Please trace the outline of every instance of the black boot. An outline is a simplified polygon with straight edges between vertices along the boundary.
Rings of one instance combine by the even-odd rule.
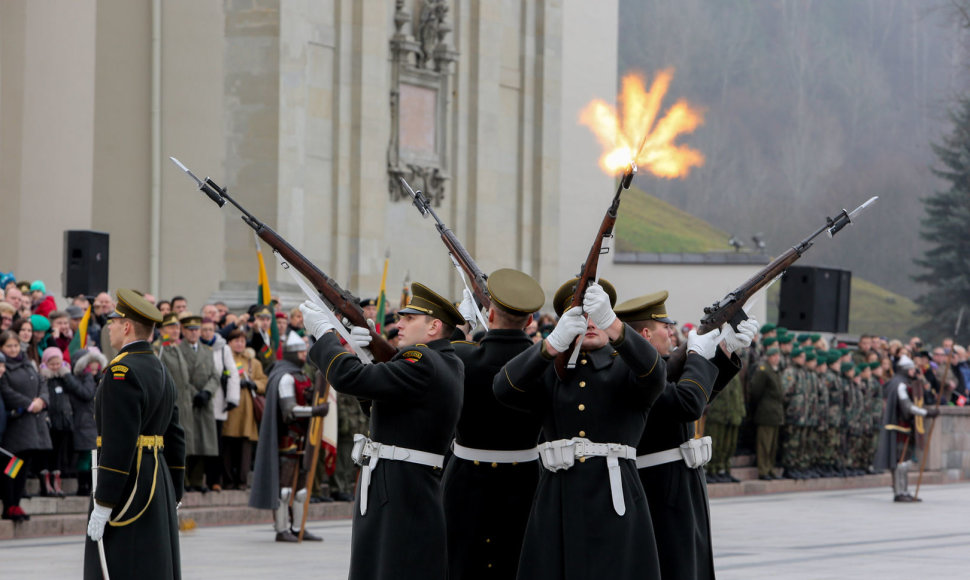
[[[40,474],[40,492],[43,497],[52,497],[56,495],[54,488],[51,482],[51,473],[47,470],[42,470]]]
[[[78,487],[76,495],[82,497],[91,495],[92,471],[79,471],[77,476],[78,482]]]

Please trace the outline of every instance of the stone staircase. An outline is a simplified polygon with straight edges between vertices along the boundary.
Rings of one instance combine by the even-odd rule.
[[[837,477],[800,480],[782,479],[767,481],[757,479],[757,469],[754,455],[736,455],[731,461],[731,474],[741,483],[717,483],[708,485],[709,498],[717,498],[770,493],[786,493],[806,491],[815,491],[883,487],[890,493],[891,476],[888,472],[877,474],[848,477]],[[925,471],[922,480],[922,486],[961,480],[959,474]],[[909,475],[911,493],[914,491],[918,476],[918,468],[913,468]],[[775,473],[781,476],[781,469],[776,469]]]
[[[32,497],[21,502],[24,511],[31,516],[30,520],[16,524],[6,520],[0,520],[0,540],[19,538],[65,535],[80,535],[85,533],[87,524],[87,514],[90,498],[74,495],[77,489],[76,480],[68,478],[63,480],[63,488],[67,496],[62,498],[40,497],[37,479],[28,480],[27,491]],[[271,511],[248,508],[248,491],[226,490],[219,492],[200,493],[194,492],[185,494],[179,514],[180,524],[184,527],[266,523],[269,527],[272,523]],[[308,520],[350,519],[354,505],[348,502],[329,502],[309,505]]]

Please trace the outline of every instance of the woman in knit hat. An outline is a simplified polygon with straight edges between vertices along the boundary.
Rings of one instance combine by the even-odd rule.
[[[42,495],[64,497],[61,482],[62,472],[71,469],[73,462],[73,410],[70,397],[72,393],[80,392],[80,384],[71,372],[70,365],[64,363],[62,350],[53,346],[44,350],[40,370],[41,377],[46,380],[49,394],[48,419],[52,450],[46,454],[40,473]]]

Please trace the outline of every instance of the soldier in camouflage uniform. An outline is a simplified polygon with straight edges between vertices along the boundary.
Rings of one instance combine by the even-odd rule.
[[[839,361],[841,354],[838,350],[830,351],[828,358],[828,369],[823,376],[823,381],[828,392],[828,403],[825,410],[826,424],[825,437],[823,441],[823,474],[828,477],[840,476],[843,463],[841,453],[841,429],[843,422],[844,411],[842,382],[838,373],[835,369],[840,368]]]
[[[781,355],[779,368],[779,372],[782,372],[790,366],[794,344],[794,335],[786,331],[785,333],[781,333],[779,328],[778,345]]]
[[[795,466],[803,479],[818,478],[819,475],[815,468],[818,451],[817,438],[819,419],[819,379],[817,371],[817,355],[812,347],[803,347],[806,359],[804,370],[804,375],[806,383],[806,416],[804,436],[802,442],[802,447],[799,451],[800,462]]]
[[[844,475],[853,476],[861,474],[856,463],[857,453],[857,447],[863,436],[864,428],[863,423],[863,413],[861,392],[856,379],[856,364],[850,361],[841,364],[841,377],[843,389],[844,416],[843,443]]]
[[[740,375],[735,375],[728,384],[712,402],[708,408],[705,428],[706,434],[712,436],[712,457],[707,472],[707,479],[709,483],[739,482],[730,473],[730,461],[737,447],[740,426],[746,414],[743,387]]]
[[[808,415],[808,389],[809,385],[805,375],[804,365],[807,357],[801,348],[794,348],[791,353],[790,364],[781,374],[781,380],[784,397],[785,415],[785,423],[782,429],[781,463],[787,478],[794,479],[802,479],[798,466],[802,461],[800,454],[803,450],[806,434]]]
[[[813,414],[814,438],[815,444],[811,446],[810,471],[818,477],[824,477],[826,472],[827,452],[825,445],[827,441],[828,417],[828,410],[829,400],[827,379],[828,367],[828,351],[817,351],[816,356],[815,374],[813,380],[815,387],[815,408]]]
[[[882,423],[883,407],[882,386],[878,379],[873,375],[873,371],[880,366],[879,360],[867,363],[868,375],[864,391],[866,403],[866,443],[864,449],[864,460],[863,467],[867,473],[875,473],[873,465],[878,437]]]

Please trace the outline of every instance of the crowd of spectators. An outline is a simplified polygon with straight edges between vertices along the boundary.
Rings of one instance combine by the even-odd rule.
[[[0,448],[25,461],[17,478],[0,477],[4,519],[22,520],[30,517],[20,506],[29,477],[38,477],[41,496],[65,496],[63,478],[76,476],[78,496],[91,493],[91,450],[95,448],[94,394],[102,373],[115,354],[107,339],[107,315],[116,308],[111,295],[105,292],[92,299],[80,295],[59,306],[42,281],[18,282],[9,274],[0,279]],[[158,301],[146,294],[164,315],[156,330],[154,350],[175,377],[178,389],[191,394],[178,402],[188,439],[187,491],[204,493],[247,488],[269,369],[283,355],[280,346],[291,331],[305,337],[300,309],[284,311],[276,305],[253,305],[244,312],[233,312],[222,302],[202,305],[195,315],[184,296]],[[757,368],[771,363],[777,350],[776,372],[805,364],[805,358],[826,362],[828,368],[847,380],[842,388],[870,393],[891,379],[896,363],[905,355],[915,361],[926,405],[942,396],[947,404],[965,405],[970,381],[968,350],[948,339],[932,349],[913,336],[907,343],[864,334],[856,345],[832,344],[833,337],[791,333],[767,324],[746,359],[746,367],[737,380],[743,403],[741,432],[752,423],[760,402],[750,385]],[[365,315],[379,324],[392,345],[396,339],[393,310],[379,316],[374,299],[361,302]],[[555,327],[555,316],[539,312],[527,332],[537,343]],[[858,465],[839,461],[840,468],[817,476],[848,475],[872,469],[864,460]],[[841,399],[843,417],[849,417],[848,406],[859,400],[882,400],[881,391],[869,398],[846,395]],[[692,325],[668,328],[675,345],[683,343]],[[731,481],[731,476],[715,469],[710,471],[711,481]],[[319,486],[313,492],[314,501],[333,501]],[[798,476],[800,471],[782,461],[787,476]],[[721,441],[721,454],[729,457],[737,451],[737,442],[725,452]],[[343,489],[337,500],[352,500],[353,494]],[[314,481],[327,483],[328,477],[321,469]],[[479,336],[466,327],[464,338],[474,340]],[[741,434],[741,449],[752,443]],[[791,392],[783,393],[784,405],[791,401]],[[828,413],[820,405],[809,412]],[[354,435],[341,432],[341,441]],[[200,349],[209,356],[196,357]],[[869,407],[870,415],[882,413]],[[784,388],[793,390],[791,379]]]

